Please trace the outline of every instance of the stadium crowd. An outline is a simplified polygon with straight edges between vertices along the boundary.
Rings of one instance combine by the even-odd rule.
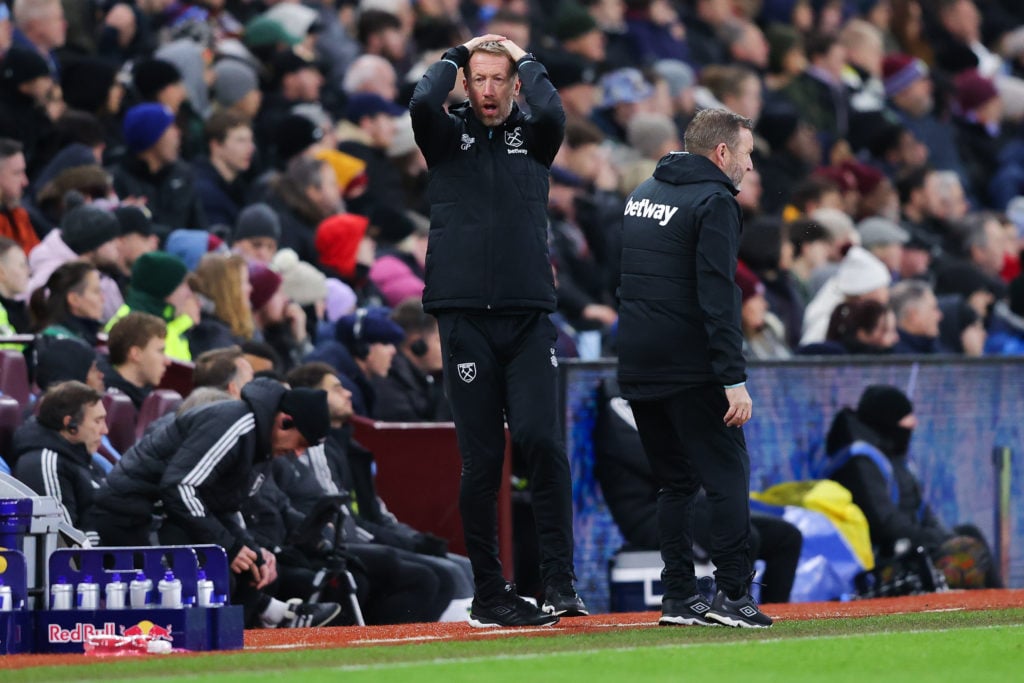
[[[755,121],[754,165],[738,195],[745,219],[738,272],[746,355],[763,359],[846,354],[1024,354],[1024,136],[1024,4],[1011,0],[326,0],[14,0],[0,7],[0,329],[5,349],[24,350],[31,379],[41,391],[72,379],[85,384],[27,421],[0,465],[39,469],[32,479],[52,488],[45,454],[54,434],[95,415],[97,391],[119,391],[140,409],[171,363],[195,363],[196,402],[234,401],[232,420],[253,412],[258,429],[268,429],[287,385],[327,391],[331,427],[324,449],[313,438],[268,471],[260,494],[240,509],[247,520],[226,545],[241,565],[272,563],[293,604],[272,598],[258,572],[250,624],[302,623],[331,543],[296,548],[289,533],[310,512],[311,496],[358,491],[347,503],[346,542],[368,618],[379,621],[439,619],[472,594],[463,559],[448,554],[443,542],[396,521],[365,480],[373,459],[345,431],[351,414],[396,421],[445,421],[451,417],[439,380],[442,362],[437,324],[420,303],[430,228],[425,162],[413,136],[408,107],[415,84],[445,50],[486,32],[506,36],[535,53],[561,96],[567,119],[564,141],[550,171],[549,246],[558,292],[558,356],[592,358],[616,353],[618,259],[622,215],[656,211],[629,198],[665,154],[680,150],[687,123],[699,109],[723,107]],[[151,434],[127,449],[123,460],[105,434],[71,435],[75,499],[68,509],[76,521],[104,518],[116,539],[126,491],[146,500],[128,531],[138,531],[161,497],[132,481],[158,444]],[[209,541],[204,531],[185,524],[163,528],[175,540]],[[165,515],[188,514],[164,496]],[[467,98],[459,78],[448,104]],[[195,421],[180,410],[167,420]]]

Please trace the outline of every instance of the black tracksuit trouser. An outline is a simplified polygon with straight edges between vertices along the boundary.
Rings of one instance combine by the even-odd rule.
[[[501,481],[505,449],[505,423],[507,419],[512,440],[523,453],[527,466],[541,559],[541,577],[546,585],[558,585],[573,578],[572,500],[570,471],[558,419],[556,330],[544,311],[490,314],[462,311],[450,311],[437,313],[444,359],[444,377],[455,423],[462,460],[462,476],[459,503],[468,555],[472,564],[476,597],[486,599],[503,593],[505,580],[498,554],[497,529],[497,494]]]
[[[697,593],[693,562],[694,502],[700,487],[705,488],[711,512],[710,545],[708,550],[716,569],[716,585],[734,598],[749,587],[751,563],[748,553],[750,517],[749,508],[749,458],[742,429],[726,427],[722,419],[729,408],[724,389],[711,384],[684,390],[667,398],[630,402],[640,437],[658,484],[658,518],[661,552],[665,567],[662,575],[666,598],[685,599]]]

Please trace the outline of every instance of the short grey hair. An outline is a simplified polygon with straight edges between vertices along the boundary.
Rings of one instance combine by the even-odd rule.
[[[919,305],[932,292],[931,288],[927,283],[917,280],[905,280],[894,285],[890,291],[890,306],[896,315],[898,321],[902,321],[909,310]]]
[[[355,59],[347,70],[342,83],[343,90],[348,94],[362,92],[365,85],[375,83],[382,71],[389,71],[394,74],[395,70],[393,65],[386,59],[377,55],[365,54]]]
[[[744,128],[753,131],[753,122],[749,119],[725,109],[705,109],[697,113],[686,129],[684,137],[684,147],[687,152],[705,156],[710,155],[719,144],[724,143],[731,150],[735,148],[738,143],[740,130]]]

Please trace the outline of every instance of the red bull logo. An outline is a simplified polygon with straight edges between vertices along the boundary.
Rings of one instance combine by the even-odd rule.
[[[115,636],[117,625],[112,622],[107,622],[100,628],[90,623],[76,623],[72,629],[66,629],[58,624],[49,624],[47,630],[49,643],[81,643],[96,635],[108,635]]]
[[[144,620],[136,624],[128,627],[122,627],[121,631],[123,636],[147,636],[150,640],[161,639],[169,641],[173,641],[172,631],[173,626],[169,624],[165,627],[157,625],[148,620]]]

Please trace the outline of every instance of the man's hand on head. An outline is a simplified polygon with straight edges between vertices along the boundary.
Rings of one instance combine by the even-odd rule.
[[[463,44],[471,53],[476,47],[485,42],[500,42],[508,40],[505,36],[494,34],[487,34],[475,37]]]
[[[528,53],[511,40],[506,38],[500,41],[500,44],[508,50],[510,55],[515,62],[517,62]]]

